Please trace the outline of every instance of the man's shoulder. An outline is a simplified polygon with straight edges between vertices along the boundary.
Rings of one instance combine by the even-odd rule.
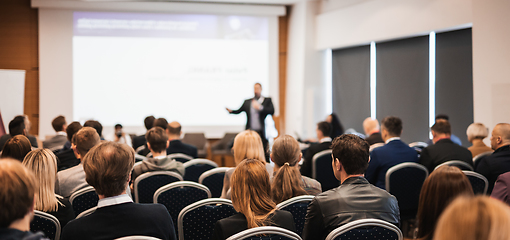
[[[72,175],[76,173],[83,172],[84,172],[82,163],[81,165],[80,163],[79,165],[63,170],[57,173],[57,174],[58,177],[63,176],[61,177]]]

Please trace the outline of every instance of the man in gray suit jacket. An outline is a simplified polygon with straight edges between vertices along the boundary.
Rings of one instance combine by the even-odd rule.
[[[53,137],[43,142],[43,148],[47,148],[53,151],[57,150],[62,149],[64,145],[67,141],[66,127],[67,127],[66,121],[64,116],[61,115],[52,120],[52,126],[56,132],[56,136]]]

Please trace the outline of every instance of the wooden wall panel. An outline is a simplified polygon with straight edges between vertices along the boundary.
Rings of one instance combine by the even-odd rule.
[[[285,134],[285,117],[286,95],[287,73],[287,55],[288,33],[288,29],[289,17],[291,9],[289,5],[286,8],[286,15],[279,17],[278,23],[279,25],[279,88],[279,109],[280,115],[274,117],[275,124],[279,134]]]

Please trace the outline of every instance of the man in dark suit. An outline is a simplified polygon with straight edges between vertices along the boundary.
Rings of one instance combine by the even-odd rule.
[[[368,145],[372,145],[376,143],[384,143],[384,142],[381,136],[379,123],[377,119],[373,119],[369,117],[364,120],[363,125],[364,131],[366,136],[365,140],[370,144]]]
[[[260,83],[256,83],[254,86],[254,98],[246,99],[243,104],[238,110],[234,110],[227,108],[227,111],[232,114],[238,114],[245,111],[247,118],[246,129],[250,129],[256,131],[260,136],[262,140],[265,150],[267,150],[268,143],[267,139],[265,135],[265,118],[269,115],[274,114],[274,107],[271,98],[267,97],[262,97],[261,94],[262,88]]]
[[[319,143],[312,143],[306,151],[303,162],[300,169],[301,175],[309,177],[312,177],[312,161],[315,154],[320,152],[324,150],[330,149],[332,139],[330,138],[331,126],[329,123],[324,121],[317,124],[316,135],[317,133],[317,139],[319,139]]]
[[[370,153],[370,162],[365,174],[365,178],[374,185],[385,190],[385,177],[388,169],[398,164],[406,162],[418,162],[418,155],[416,151],[400,140],[400,136],[402,132],[402,123],[401,118],[390,116],[382,119],[381,135],[386,144],[384,146],[376,148]]]
[[[492,154],[481,159],[479,164],[477,166],[476,171],[486,177],[489,183],[488,194],[491,194],[494,184],[497,179],[499,175],[510,171],[510,124],[506,123],[498,123],[494,128],[491,135],[491,146],[493,150],[495,150]]]
[[[472,156],[471,152],[467,149],[454,143],[450,138],[451,134],[451,127],[448,121],[444,120],[437,120],[435,124],[431,127],[431,131],[433,136],[433,141],[434,145],[431,145],[423,149],[420,156],[420,163],[426,167],[431,174],[435,167],[445,162],[453,160],[459,160],[473,166]]]
[[[135,161],[134,156],[134,150],[127,145],[113,142],[103,142],[97,146],[93,147],[83,159],[83,167],[85,171],[87,182],[94,187],[96,192],[99,196],[99,200],[97,210],[93,213],[85,217],[71,221],[64,227],[61,239],[64,240],[71,239],[75,240],[86,239],[116,239],[121,237],[138,235],[147,236],[168,240],[177,239],[175,234],[174,225],[170,216],[166,208],[160,204],[139,204],[133,203],[132,199],[126,193],[126,188],[131,177],[131,173]]]
[[[169,123],[167,128],[166,131],[168,136],[169,142],[170,140],[169,145],[166,151],[169,156],[169,154],[180,153],[185,154],[194,158],[198,158],[198,151],[196,147],[195,146],[183,143],[180,139],[180,137],[182,134],[182,129],[181,124],[175,121],[170,123]]]
[[[64,145],[67,141],[67,135],[65,131],[67,126],[66,122],[65,117],[60,115],[61,116],[56,117],[52,122],[52,126],[56,133],[57,134],[53,137],[44,141],[43,144],[43,148],[47,148],[51,150],[52,151],[54,151],[62,149]]]
[[[18,115],[10,121],[8,126],[9,130],[9,134],[6,134],[1,137],[0,138],[0,151],[2,151],[3,147],[8,140],[13,137],[17,135],[25,135],[26,137],[26,132],[25,121],[24,117],[20,115]]]
[[[58,160],[58,171],[64,170],[75,166],[79,164],[80,164],[80,160],[78,159],[74,153],[74,151],[71,147],[72,147],[72,139],[76,132],[77,132],[83,127],[80,123],[75,121],[75,122],[70,123],[66,129],[67,137],[68,141],[64,146],[64,148],[57,153],[56,156]],[[66,147],[67,144],[69,147]]]
[[[135,149],[136,151],[137,148],[146,144],[146,138],[145,134],[138,136],[133,138],[133,143],[132,141],[133,149]],[[151,129],[155,120],[155,117],[153,116],[149,116],[144,119],[144,124],[147,131]]]

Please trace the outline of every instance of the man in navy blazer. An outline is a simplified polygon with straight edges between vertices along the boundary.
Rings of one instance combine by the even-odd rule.
[[[418,162],[418,155],[416,151],[400,140],[400,136],[402,132],[402,123],[401,118],[390,116],[382,119],[381,138],[385,141],[385,145],[374,149],[370,154],[371,159],[365,174],[366,179],[371,183],[380,188],[385,189],[385,178],[387,170],[392,167],[401,163],[408,162]]]
[[[184,143],[180,140],[180,136],[182,135],[182,128],[179,122],[174,121],[174,122],[169,123],[167,129],[166,127],[166,132],[168,136],[169,140],[169,145],[167,149],[167,155],[178,153],[180,153],[185,154],[194,158],[198,158],[198,151],[196,147],[192,145]]]

